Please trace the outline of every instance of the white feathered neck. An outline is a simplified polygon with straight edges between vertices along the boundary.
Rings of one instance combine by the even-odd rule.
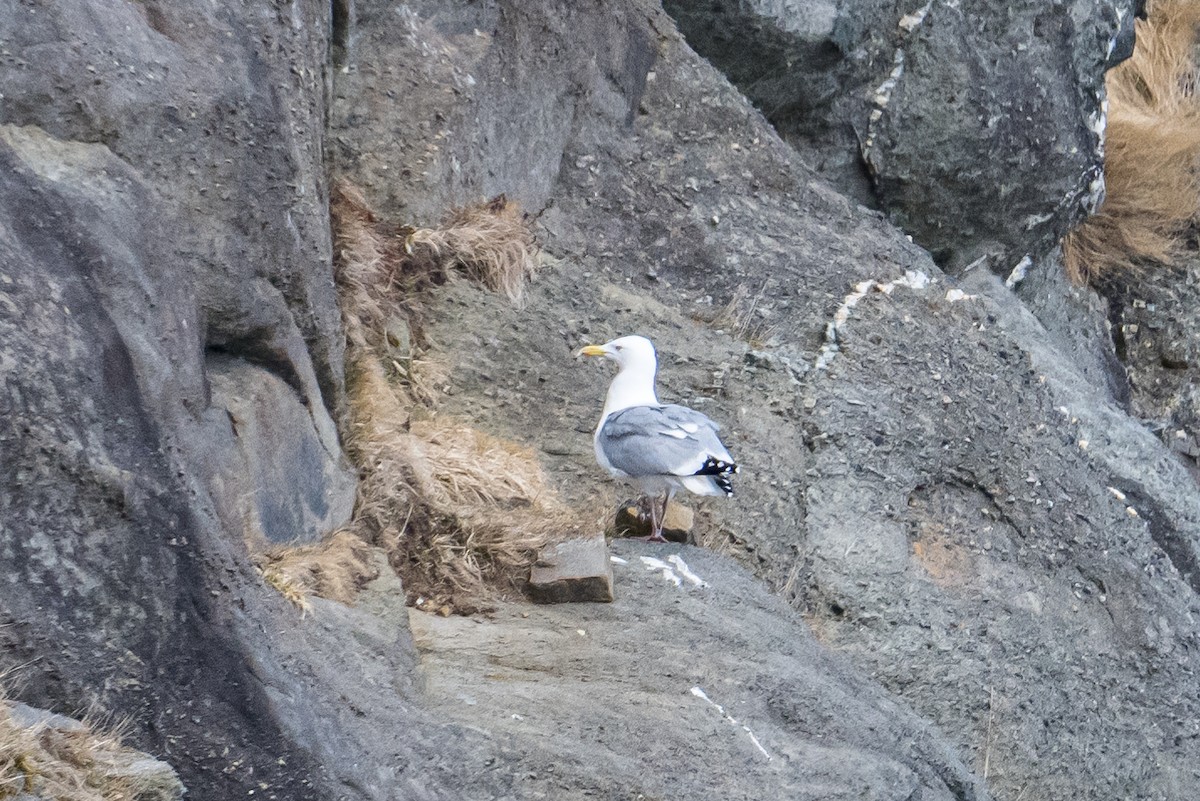
[[[608,344],[606,349],[620,343],[622,348],[613,350],[610,356],[621,368],[610,384],[601,416],[601,424],[610,415],[623,409],[638,406],[660,406],[655,390],[655,383],[657,368],[656,354],[650,342],[640,337],[627,337]]]

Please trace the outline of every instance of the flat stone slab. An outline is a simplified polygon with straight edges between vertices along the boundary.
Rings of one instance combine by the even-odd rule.
[[[608,546],[602,537],[571,540],[544,548],[531,570],[528,588],[529,598],[538,603],[603,602],[613,602],[613,575]]]

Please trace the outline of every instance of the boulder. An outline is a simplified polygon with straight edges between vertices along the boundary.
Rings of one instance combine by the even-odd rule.
[[[1099,206],[1104,194],[1102,170],[1105,120],[1104,71],[1132,53],[1133,20],[1139,5],[1131,0],[1083,0],[1049,5],[1031,1],[998,5],[984,2],[904,4],[876,0],[833,3],[741,0],[733,3],[706,4],[666,2],[695,49],[723,70],[810,161],[842,186],[864,196],[853,166],[860,155],[879,205],[942,265],[956,271],[983,258],[994,270],[1006,273],[1025,256],[1045,257],[1068,230]]]

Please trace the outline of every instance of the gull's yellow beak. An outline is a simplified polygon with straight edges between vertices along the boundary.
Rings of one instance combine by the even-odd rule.
[[[578,355],[587,356],[605,356],[606,352],[603,346],[597,345],[586,345],[578,351]]]

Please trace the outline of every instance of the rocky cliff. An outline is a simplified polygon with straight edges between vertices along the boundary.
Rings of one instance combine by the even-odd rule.
[[[71,0],[0,7],[0,572],[0,662],[21,701],[68,714],[89,707],[131,719],[132,743],[174,766],[192,798],[564,798],[1193,799],[1200,784],[1200,603],[1200,490],[1185,464],[1133,413],[1122,357],[1108,330],[1105,299],[1061,280],[1053,239],[1083,214],[1098,160],[1097,93],[1134,7],[1102,2],[990,11],[981,4],[773,4],[806,27],[763,33],[770,8],[733,23],[671,6],[701,57],[657,2],[286,2],[226,5]],[[430,225],[453,206],[503,193],[529,211],[545,264],[520,307],[465,281],[434,289],[424,324],[425,357],[446,372],[437,412],[534,447],[561,495],[580,505],[605,492],[588,441],[607,376],[572,360],[577,345],[638,331],[660,347],[662,398],[698,407],[719,421],[743,468],[737,499],[700,508],[701,549],[621,543],[614,605],[529,608],[509,599],[479,618],[409,617],[398,581],[386,568],[354,607],[317,599],[303,617],[255,573],[250,554],[272,542],[313,542],[350,518],[356,481],[345,455],[344,338],[335,295],[327,189],[331,177],[352,182],[397,225]],[[694,35],[718,25],[733,49],[798,52],[825,76],[779,120],[752,106],[805,78],[752,82]],[[874,111],[877,135],[860,149],[874,173],[856,178],[843,150],[816,172],[803,140]],[[958,131],[981,170],[946,183],[949,157],[922,172],[922,153]],[[682,558],[702,584],[664,580],[668,557]],[[884,110],[860,90],[895,79]],[[1052,143],[1053,159],[1029,160],[1029,138]],[[965,94],[921,110],[959,76]],[[953,116],[964,108],[995,112],[995,126]],[[935,137],[920,126],[931,118],[957,121]],[[1021,59],[1038,59],[1033,92]],[[813,120],[808,107],[849,115]]]

